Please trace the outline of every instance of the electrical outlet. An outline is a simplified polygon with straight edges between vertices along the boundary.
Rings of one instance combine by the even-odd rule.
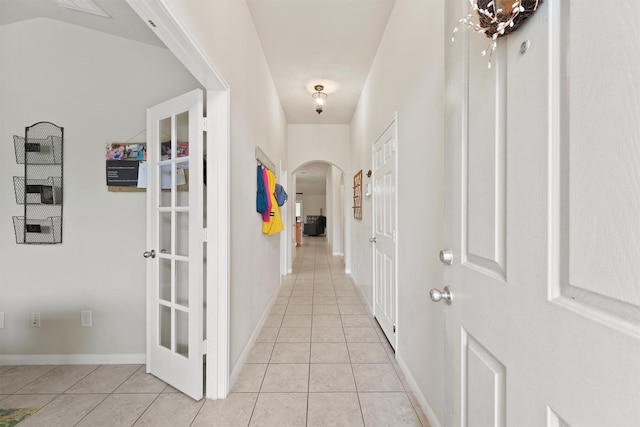
[[[6,328],[5,327],[5,314],[4,312],[0,312],[0,329]]]
[[[41,326],[40,317],[40,313],[38,312],[32,312],[31,315],[31,326],[34,327],[39,327]]]
[[[84,327],[92,327],[92,311],[81,311],[81,326]]]

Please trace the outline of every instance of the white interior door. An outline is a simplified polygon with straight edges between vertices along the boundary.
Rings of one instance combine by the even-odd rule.
[[[203,395],[203,181],[202,177],[203,149],[203,94],[201,90],[196,90],[147,109],[147,130],[148,134],[147,153],[148,163],[147,216],[148,224],[147,233],[148,255],[147,285],[147,371],[198,401]]]
[[[640,422],[640,152],[640,58],[638,22],[640,15],[636,0],[623,0],[607,10],[607,26],[600,25],[602,14],[594,2],[548,1],[517,31],[500,40],[490,70],[480,53],[489,43],[481,34],[460,32],[454,43],[447,45],[447,115],[446,119],[447,211],[446,243],[453,250],[453,265],[445,267],[445,280],[454,297],[446,312],[446,426],[637,426]],[[459,18],[466,15],[467,0],[447,1],[446,20],[452,30]],[[618,28],[624,37],[610,37],[611,28]],[[530,48],[520,50],[526,41]]]
[[[373,289],[374,315],[394,350],[396,345],[397,296],[396,287],[396,179],[396,124],[395,119],[376,141],[373,146],[373,206],[374,250],[373,271],[374,285]]]

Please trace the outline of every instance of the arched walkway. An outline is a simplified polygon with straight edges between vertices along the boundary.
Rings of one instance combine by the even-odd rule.
[[[345,230],[344,171],[332,162],[322,161],[309,161],[296,168],[292,173],[292,186],[294,209],[298,208],[300,211],[296,221],[301,222],[300,227],[304,229],[306,224],[307,231],[311,229],[318,217],[322,215],[325,226],[321,232],[326,238],[333,255],[344,255],[344,251],[346,235]],[[296,251],[291,251],[290,258],[292,261]]]

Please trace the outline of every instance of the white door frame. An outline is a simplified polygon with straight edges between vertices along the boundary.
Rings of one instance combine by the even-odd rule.
[[[208,173],[207,198],[207,211],[216,215],[209,215],[207,238],[205,244],[207,249],[206,284],[207,303],[206,308],[206,352],[209,356],[205,372],[206,380],[205,396],[210,399],[226,398],[229,391],[229,239],[228,231],[229,221],[229,183],[228,179],[229,163],[229,88],[195,42],[191,38],[162,0],[126,0],[130,6],[150,27],[159,38],[185,67],[206,89],[208,126],[207,139],[208,169],[214,173]]]

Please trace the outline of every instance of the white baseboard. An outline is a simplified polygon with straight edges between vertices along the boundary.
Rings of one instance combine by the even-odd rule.
[[[229,391],[231,391],[240,372],[244,366],[249,355],[254,346],[257,338],[264,325],[273,305],[281,290],[281,286],[278,286],[259,322],[253,333],[248,341],[237,362],[231,371],[229,379]]]
[[[146,364],[146,354],[141,354],[53,354],[31,355],[0,355],[0,366],[33,365],[85,365],[130,364]]]
[[[406,364],[403,360],[400,354],[396,353],[396,360],[404,376],[406,381],[410,387],[413,394],[432,427],[442,427],[442,425],[436,416],[435,413],[428,403],[424,396],[421,392],[416,382]]]
[[[344,256],[344,253],[342,252],[333,252],[332,255],[335,256]]]
[[[403,360],[400,353],[396,352],[396,360],[412,392],[419,404],[423,412],[429,421],[432,427],[442,427],[442,425],[436,416],[435,413],[428,403],[418,386],[409,369]],[[351,278],[361,298],[365,301],[369,301],[363,292],[362,287],[358,285],[352,275]],[[369,315],[373,316],[372,309],[368,304],[365,304]]]
[[[348,273],[359,295],[364,302],[367,309],[369,315],[374,316],[373,311],[373,304],[371,295],[365,295],[363,288],[357,282],[353,276],[349,273]]]

